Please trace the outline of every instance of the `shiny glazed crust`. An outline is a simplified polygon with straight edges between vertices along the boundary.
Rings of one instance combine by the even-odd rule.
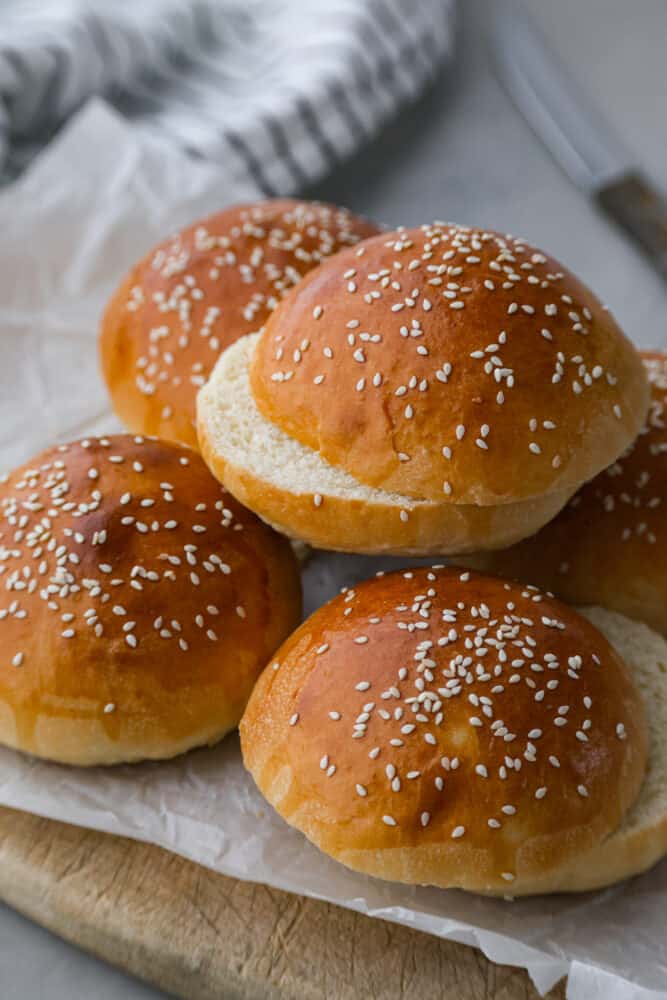
[[[520,239],[456,225],[435,224],[376,236],[326,262],[294,289],[268,320],[251,368],[251,389],[260,412],[282,430],[364,484],[421,500],[455,504],[497,505],[571,491],[613,461],[636,435],[649,406],[646,376],[636,351],[595,296],[557,262]]]
[[[317,611],[282,645],[258,682],[240,726],[244,759],[260,790],[283,817],[327,853],[352,868],[390,880],[515,895],[558,890],[575,862],[616,830],[640,791],[646,763],[647,729],[642,700],[623,661],[598,630],[571,608],[543,595],[494,578],[435,567],[378,577],[346,592]]]
[[[110,300],[101,324],[100,361],[115,411],[130,430],[198,446],[194,426],[196,396],[221,351],[240,336],[260,328],[282,297],[309,271],[329,255],[379,231],[377,226],[342,209],[318,203],[285,199],[237,205],[198,222],[160,244],[135,265]]]
[[[214,743],[237,725],[255,681],[273,651],[299,622],[301,605],[298,567],[289,544],[242,507],[214,481],[200,457],[186,447],[122,435],[50,448],[0,483],[0,613],[0,743],[50,760],[85,765],[170,757],[194,746]]]

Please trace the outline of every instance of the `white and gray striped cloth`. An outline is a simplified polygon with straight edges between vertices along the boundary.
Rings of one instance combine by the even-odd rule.
[[[89,97],[102,96],[139,129],[199,157],[223,163],[228,177],[251,182],[264,195],[293,193],[319,178],[375,134],[401,105],[414,99],[435,75],[452,46],[454,0],[111,0],[3,0],[0,16],[0,181],[14,178]]]

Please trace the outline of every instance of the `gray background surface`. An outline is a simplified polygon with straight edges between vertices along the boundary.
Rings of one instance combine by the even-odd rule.
[[[495,78],[486,45],[486,31],[497,0],[462,0],[457,60],[418,105],[406,111],[381,137],[309,194],[343,204],[390,224],[412,225],[441,218],[493,227],[527,236],[571,266],[608,303],[629,334],[643,346],[667,346],[667,289],[622,235],[608,223],[560,171],[511,104]],[[663,0],[530,0],[529,4],[554,45],[636,155],[636,160],[663,191],[667,191],[667,74],[665,70],[667,7]],[[85,955],[0,905],[0,999],[7,1000],[146,1000],[164,995]]]

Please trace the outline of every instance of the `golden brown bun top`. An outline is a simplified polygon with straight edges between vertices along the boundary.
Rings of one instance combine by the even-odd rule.
[[[489,569],[546,587],[575,602],[601,604],[645,621],[663,633],[667,633],[667,516],[667,355],[653,352],[641,352],[651,386],[651,401],[647,419],[637,438],[615,462],[580,489],[558,516],[535,535],[509,549],[486,554],[481,558]]]
[[[221,351],[240,336],[258,330],[284,295],[309,271],[331,254],[379,231],[377,226],[341,208],[314,202],[290,200],[273,200],[237,205],[198,222],[160,244],[134,266],[109,303],[102,322],[101,360],[116,412],[132,430],[197,445],[194,427],[196,393],[206,380]]]
[[[257,684],[241,724],[244,757],[260,786],[281,811],[329,853],[349,860],[381,850],[416,849],[415,864],[386,861],[385,877],[404,877],[413,867],[425,881],[435,879],[434,857],[423,849],[458,843],[459,854],[439,854],[439,883],[487,889],[550,875],[616,828],[641,786],[646,758],[646,726],[641,698],[625,665],[603,636],[573,609],[534,590],[478,574],[434,567],[379,577],[348,590],[313,614],[281,647]]]
[[[648,390],[639,356],[595,296],[558,262],[519,239],[479,229],[439,223],[377,236],[327,262],[295,289],[268,321],[253,362],[252,391],[263,415],[365,484],[416,497],[456,503],[495,504],[576,486],[610,463],[636,435],[646,414]]]
[[[96,750],[82,746],[65,749],[60,739],[38,745],[39,727],[50,718],[100,722],[118,742],[118,759],[171,754],[185,742],[210,737],[230,716],[238,718],[258,672],[299,619],[299,574],[289,544],[237,503],[212,477],[199,455],[182,446],[120,434],[50,448],[1,481],[0,492],[0,740],[41,755],[92,763]]]

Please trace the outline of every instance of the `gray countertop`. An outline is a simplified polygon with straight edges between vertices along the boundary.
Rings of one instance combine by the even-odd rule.
[[[458,49],[456,61],[422,100],[389,126],[383,135],[309,194],[348,206],[390,224],[416,224],[442,217],[511,231],[534,240],[580,274],[611,307],[629,334],[642,346],[667,346],[667,290],[634,249],[566,179],[511,105],[494,76],[485,42],[486,23],[497,0],[463,0]],[[664,48],[667,37],[667,5],[661,0],[533,0],[530,5],[552,41],[637,156],[637,160],[658,186],[667,191],[667,79],[664,68]],[[84,954],[0,905],[0,979],[2,1000],[145,1000],[163,995]]]

